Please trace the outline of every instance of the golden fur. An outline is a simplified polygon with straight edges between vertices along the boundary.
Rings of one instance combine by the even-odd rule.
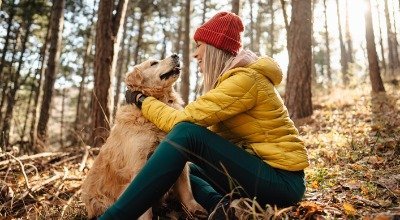
[[[89,218],[102,215],[109,206],[113,204],[144,165],[149,155],[153,152],[160,141],[164,138],[166,134],[149,121],[143,117],[141,112],[135,105],[125,105],[120,107],[116,114],[115,123],[106,142],[102,147],[82,185],[82,199],[87,209]],[[179,61],[177,56],[172,56],[160,61],[152,60],[146,61],[134,67],[133,71],[127,73],[125,80],[127,87],[132,91],[141,91],[148,96],[152,96],[169,105],[175,108],[182,108],[182,100],[173,89],[173,85],[179,76]],[[186,166],[183,172],[174,186],[173,191],[192,214],[196,213],[206,214],[206,211],[194,200],[191,189],[188,174],[188,167]],[[151,219],[152,215],[151,209],[141,216],[142,219]]]

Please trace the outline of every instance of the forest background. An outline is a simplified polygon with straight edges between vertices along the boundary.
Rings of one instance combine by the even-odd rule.
[[[308,189],[304,202],[281,212],[263,207],[256,212],[263,218],[268,215],[310,218],[317,215],[341,218],[384,215],[394,218],[399,213],[400,179],[400,103],[399,99],[400,49],[398,32],[400,28],[400,0],[237,0],[227,1],[205,0],[174,0],[170,1],[146,0],[85,0],[81,1],[63,0],[0,0],[0,128],[0,193],[0,217],[52,216],[74,218],[85,216],[79,197],[80,184],[113,124],[113,116],[122,103],[125,89],[123,77],[133,66],[151,57],[161,59],[175,52],[182,57],[182,75],[175,87],[187,104],[199,95],[203,80],[191,55],[194,49],[193,33],[198,26],[222,9],[240,14],[245,24],[243,48],[275,58],[284,72],[284,82],[277,87],[309,150],[312,165],[306,170]],[[54,210],[47,214],[42,210]]]

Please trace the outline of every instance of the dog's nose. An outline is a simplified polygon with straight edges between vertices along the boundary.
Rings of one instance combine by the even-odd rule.
[[[177,54],[173,54],[170,56],[174,59],[179,59],[179,56]]]

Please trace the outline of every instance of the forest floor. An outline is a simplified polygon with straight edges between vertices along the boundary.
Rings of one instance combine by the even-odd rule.
[[[370,87],[352,90],[337,89],[329,95],[319,95],[314,100],[314,113],[312,117],[298,122],[299,131],[306,144],[309,153],[311,166],[306,169],[307,191],[304,200],[295,206],[282,209],[269,207],[259,211],[255,205],[243,211],[251,212],[260,219],[400,219],[400,87],[386,84],[387,93],[369,94]],[[98,149],[86,149],[26,156],[15,156],[15,152],[0,152],[0,219],[86,219],[85,209],[80,199],[80,186],[84,177]]]

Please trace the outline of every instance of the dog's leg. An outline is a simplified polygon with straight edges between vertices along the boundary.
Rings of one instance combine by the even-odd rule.
[[[174,191],[177,192],[180,200],[190,213],[193,214],[198,217],[207,217],[207,212],[200,204],[195,201],[191,188],[189,177],[189,168],[188,163],[187,163],[182,173],[179,177],[177,181],[174,186]]]
[[[151,208],[149,209],[142,215],[137,219],[139,220],[152,220],[153,214],[152,215],[152,210]]]

